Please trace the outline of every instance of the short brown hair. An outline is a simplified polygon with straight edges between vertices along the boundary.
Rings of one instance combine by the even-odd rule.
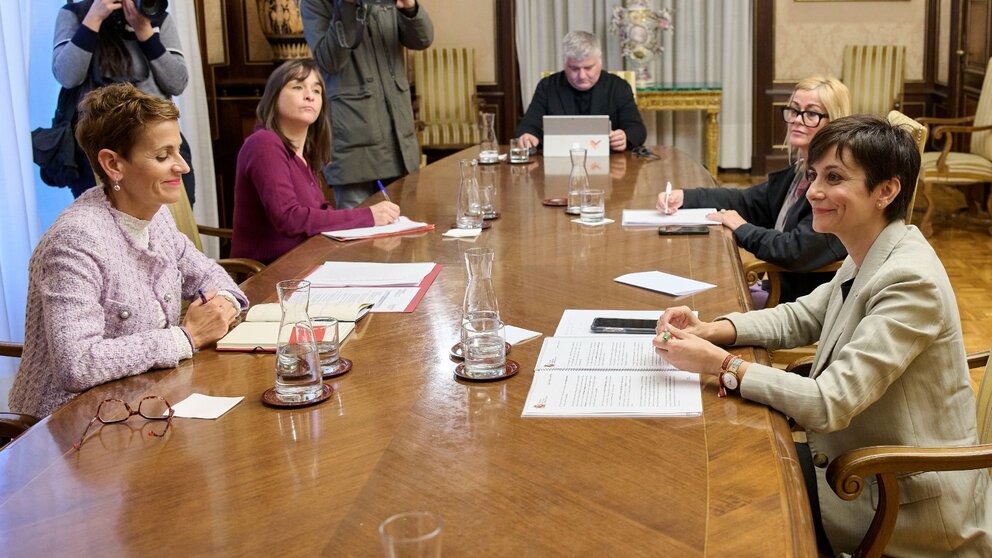
[[[80,116],[75,133],[76,140],[85,153],[93,170],[103,184],[110,184],[109,178],[98,161],[99,150],[108,149],[128,159],[132,149],[147,126],[161,121],[178,120],[180,112],[173,102],[143,92],[131,84],[119,83],[95,89],[86,95],[79,106]]]
[[[873,115],[854,115],[831,121],[812,138],[809,148],[809,165],[813,164],[832,150],[841,161],[847,154],[864,170],[867,191],[871,193],[883,182],[892,178],[899,178],[901,188],[895,199],[885,208],[885,215],[889,223],[906,216],[908,205],[915,190],[921,162],[921,157],[915,141],[910,133],[904,128]]]
[[[307,79],[311,72],[315,73],[320,83],[322,94],[326,94],[326,85],[313,59],[299,59],[285,62],[274,70],[268,79],[263,94],[256,111],[257,117],[264,127],[276,133],[289,150],[296,150],[279,126],[277,106],[280,93],[285,86],[292,81],[302,81]],[[303,158],[318,177],[322,176],[321,169],[330,160],[331,136],[329,122],[326,115],[328,103],[326,98],[322,98],[320,110],[316,120],[308,127],[306,140],[302,150]]]

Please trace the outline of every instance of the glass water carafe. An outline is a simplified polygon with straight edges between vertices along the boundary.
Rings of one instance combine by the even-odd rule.
[[[308,312],[310,282],[301,280],[290,280],[277,283],[277,290],[281,311],[281,318],[276,353],[276,376],[275,393],[277,398],[285,402],[303,402],[312,400],[321,396],[323,387],[321,371],[319,364],[319,353],[313,328]]]
[[[495,120],[495,113],[480,113],[481,135],[479,158],[479,163],[484,164],[493,164],[498,162],[499,153],[498,142],[494,128]]]
[[[461,159],[459,162],[460,180],[457,194],[456,207],[456,228],[463,229],[478,229],[482,227],[483,219],[480,188],[477,176],[477,161],[472,159]]]
[[[566,213],[570,214],[579,215],[581,211],[581,201],[583,192],[589,189],[589,181],[585,166],[587,150],[574,143],[570,150],[571,168],[569,179],[567,206]]]
[[[493,248],[472,248],[465,251],[464,256],[467,269],[468,277],[463,304],[463,320],[487,318],[499,319],[499,311],[492,279],[494,252]]]

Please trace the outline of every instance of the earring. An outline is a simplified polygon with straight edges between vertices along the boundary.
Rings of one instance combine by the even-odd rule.
[[[883,207],[883,203],[880,201],[878,201],[876,205],[878,207],[876,208],[882,209]]]
[[[113,187],[114,191],[120,191],[120,184],[119,180],[115,179]]]

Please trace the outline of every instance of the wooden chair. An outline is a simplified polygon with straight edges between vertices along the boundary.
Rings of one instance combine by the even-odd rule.
[[[781,279],[780,274],[788,270],[757,258],[748,251],[741,249],[741,256],[747,282],[751,284],[763,279],[767,279],[769,283],[769,295],[766,307],[773,307],[779,303],[781,291]],[[892,110],[887,114],[887,119],[891,124],[905,128],[913,137],[922,155],[926,142],[928,130],[925,126],[896,110]],[[913,191],[907,211],[907,223],[911,220],[919,182],[919,177],[916,182],[912,185]],[[816,272],[833,272],[840,268],[841,261],[837,261],[813,271]]]
[[[961,118],[920,118],[920,122],[926,125],[937,125],[932,132],[935,143],[943,142],[941,152],[924,152],[922,166],[923,197],[928,205],[919,228],[927,238],[933,234],[932,219],[934,208],[932,189],[934,185],[962,188],[978,184],[992,183],[992,58],[988,64],[975,115]],[[954,133],[970,134],[970,147],[968,153],[952,151]]]
[[[177,229],[189,238],[199,251],[203,250],[200,235],[203,234],[228,239],[232,238],[234,232],[230,229],[212,227],[196,224],[191,205],[184,188],[182,191],[181,198],[177,203],[167,205],[176,223]],[[240,258],[217,259],[218,264],[239,283],[264,269],[265,265],[253,259]]]
[[[0,450],[39,421],[40,419],[31,415],[7,412],[2,412],[0,415]],[[21,358],[23,350],[23,345],[11,342],[0,342],[0,357],[6,357]]]
[[[630,86],[636,103],[637,91],[637,87],[636,72],[632,70],[615,70],[608,73],[623,78]],[[542,78],[549,76],[556,72],[548,71],[544,71],[540,74]]]
[[[479,102],[476,93],[476,82],[474,62],[474,48],[430,48],[412,52],[418,111],[418,139],[422,147],[451,149],[477,144],[480,140],[478,121]]]
[[[855,500],[865,487],[865,477],[876,475],[878,490],[878,503],[875,515],[866,534],[855,553],[854,557],[880,557],[894,530],[899,510],[899,491],[896,476],[927,471],[958,471],[992,467],[992,362],[989,351],[968,355],[968,368],[986,367],[977,396],[977,414],[978,440],[981,445],[960,447],[928,448],[894,446],[879,446],[850,450],[840,455],[828,465],[826,473],[827,481],[838,496],[846,500]],[[806,358],[789,367],[789,371],[809,376],[813,358]]]
[[[903,99],[904,79],[905,46],[889,45],[848,45],[844,47],[843,60],[842,81],[850,90],[852,105],[852,114],[872,114],[883,117],[891,110],[901,108]]]

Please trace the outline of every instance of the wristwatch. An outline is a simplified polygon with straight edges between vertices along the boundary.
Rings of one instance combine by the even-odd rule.
[[[722,371],[719,376],[720,386],[719,397],[726,397],[726,390],[737,390],[740,384],[740,380],[737,373],[739,368],[743,363],[743,359],[735,355],[728,355],[721,367]]]

